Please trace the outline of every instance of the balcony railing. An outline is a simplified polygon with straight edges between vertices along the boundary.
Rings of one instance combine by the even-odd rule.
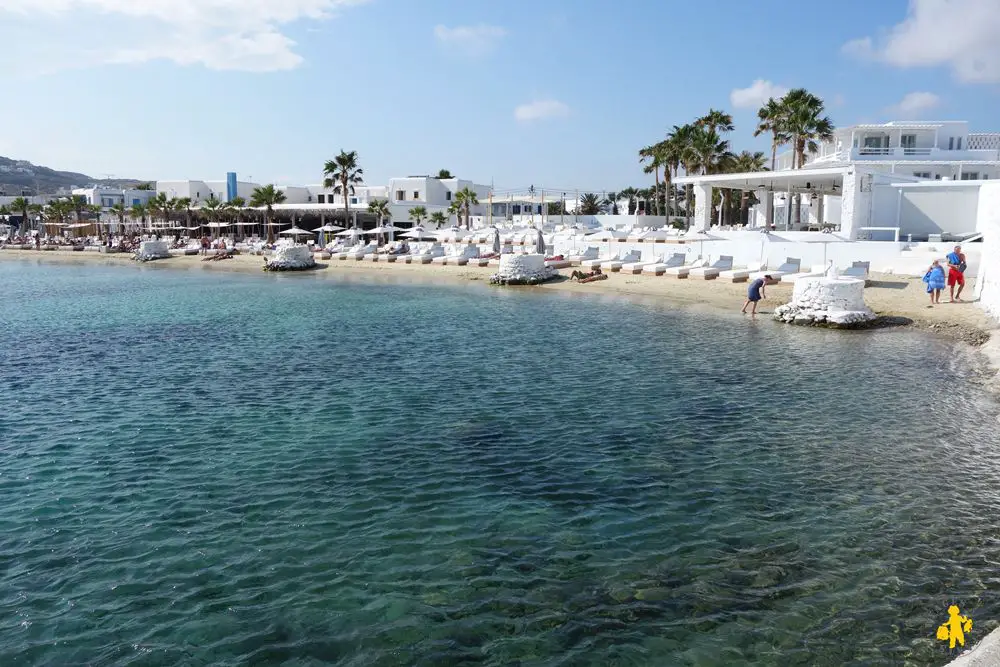
[[[860,155],[891,155],[894,149],[886,147],[862,147],[858,149]]]

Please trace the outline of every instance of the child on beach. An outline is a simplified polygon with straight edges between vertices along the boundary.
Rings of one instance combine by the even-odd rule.
[[[934,260],[922,280],[927,284],[927,292],[930,297],[930,303],[927,307],[932,307],[936,304],[940,304],[940,297],[945,285],[946,281],[944,269],[938,260]]]

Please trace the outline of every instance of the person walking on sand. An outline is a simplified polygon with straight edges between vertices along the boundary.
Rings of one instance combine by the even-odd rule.
[[[962,252],[960,245],[956,245],[953,252],[947,255],[948,269],[947,284],[949,288],[951,302],[962,302],[961,295],[965,285],[964,273],[967,267],[966,258]],[[956,285],[958,285],[958,291],[954,290]]]
[[[945,286],[946,281],[944,269],[938,260],[934,260],[922,280],[927,284],[927,292],[930,297],[930,305],[927,307],[932,307],[936,304],[940,304],[940,296]]]
[[[759,278],[751,282],[748,288],[748,295],[741,311],[744,315],[748,306],[751,306],[751,315],[756,315],[757,303],[765,297],[764,287],[771,279],[771,275],[766,275],[762,278]]]

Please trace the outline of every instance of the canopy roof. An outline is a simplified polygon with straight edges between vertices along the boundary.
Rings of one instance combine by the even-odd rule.
[[[842,194],[844,176],[852,169],[848,167],[818,169],[801,169],[789,170],[686,176],[675,179],[673,183],[679,186],[688,185],[704,185],[716,188],[728,188],[746,190],[771,189],[777,192],[787,191],[802,192],[810,191],[825,194]]]

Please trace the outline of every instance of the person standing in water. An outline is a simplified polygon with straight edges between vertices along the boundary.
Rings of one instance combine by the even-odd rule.
[[[751,306],[751,315],[756,315],[757,303],[765,297],[764,287],[771,279],[771,275],[766,275],[762,278],[759,278],[751,282],[748,288],[748,295],[741,312],[745,314],[748,306]]]
[[[948,269],[947,284],[950,291],[950,302],[962,302],[961,295],[965,285],[964,273],[967,267],[966,258],[962,252],[960,245],[956,245],[952,253],[947,254]],[[958,291],[954,290],[956,285],[958,285]]]

